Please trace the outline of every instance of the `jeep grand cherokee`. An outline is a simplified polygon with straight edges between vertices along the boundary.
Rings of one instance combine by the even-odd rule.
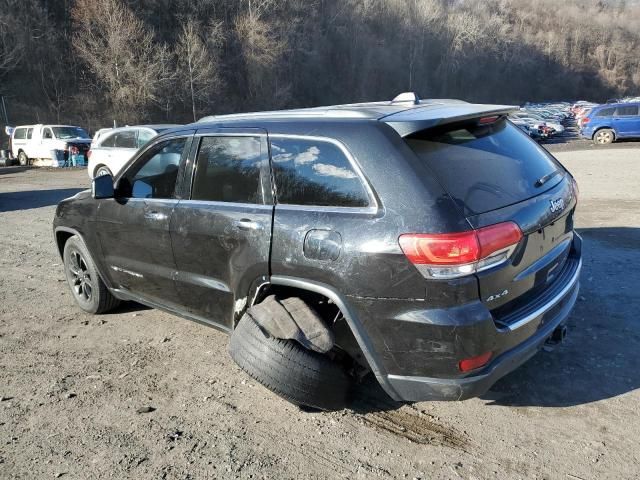
[[[404,94],[391,101],[294,110],[208,117],[197,123],[164,132],[134,156],[117,176],[95,177],[92,188],[58,204],[53,228],[69,285],[80,308],[94,314],[111,310],[122,300],[134,300],[231,333],[230,354],[242,369],[271,390],[298,405],[339,409],[355,379],[369,371],[394,400],[459,400],[483,394],[496,380],[529,359],[551,337],[560,336],[578,294],[582,242],[572,226],[578,191],[574,179],[554,158],[506,119],[515,107],[473,104],[450,100],[420,100],[413,94]]]

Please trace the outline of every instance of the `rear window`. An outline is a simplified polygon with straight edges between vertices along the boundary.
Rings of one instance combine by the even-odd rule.
[[[560,175],[552,177],[541,186],[536,186],[537,181],[562,168],[540,147],[514,125],[502,119],[490,125],[482,126],[475,124],[459,124],[421,131],[406,138],[407,143],[417,156],[425,162],[446,190],[467,216],[483,213],[523,201],[539,194],[557,184],[562,179]]]

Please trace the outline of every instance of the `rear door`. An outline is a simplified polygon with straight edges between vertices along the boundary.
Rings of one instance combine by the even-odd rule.
[[[640,122],[639,109],[638,105],[617,106],[613,120],[614,127],[619,137],[634,137],[640,135]]]
[[[197,132],[191,156],[195,161],[191,167],[191,193],[177,205],[171,224],[171,234],[177,269],[176,281],[179,297],[191,315],[225,330],[233,328],[234,312],[240,311],[249,300],[247,296],[253,285],[267,281],[269,273],[269,260],[273,206],[270,178],[268,145],[266,132],[258,129],[209,129]]]
[[[570,252],[573,235],[573,215],[576,202],[572,178],[558,162],[511,123],[503,119],[487,124],[481,124],[476,120],[454,124],[418,132],[406,138],[407,143],[419,157],[426,162],[474,229],[509,221],[517,223],[524,236],[507,262],[477,273],[481,300],[492,310],[507,304],[514,308],[517,299],[545,287],[552,282],[562,270]]]

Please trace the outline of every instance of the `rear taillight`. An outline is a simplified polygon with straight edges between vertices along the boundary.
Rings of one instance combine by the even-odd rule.
[[[400,236],[399,241],[400,246],[405,255],[420,271],[425,277],[446,279],[460,277],[478,272],[505,262],[512,254],[522,237],[522,233],[518,225],[513,222],[505,222],[480,229],[457,233],[429,234],[404,234]]]
[[[590,119],[587,117],[582,117],[581,120],[581,124],[584,125],[590,122]]]
[[[91,159],[90,158],[92,154],[92,151],[90,150],[88,150],[87,153],[87,159]]]

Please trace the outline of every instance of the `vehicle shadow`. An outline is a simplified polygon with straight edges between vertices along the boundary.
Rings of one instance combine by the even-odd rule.
[[[640,388],[640,371],[636,368],[640,361],[640,323],[637,319],[637,307],[640,303],[640,270],[629,266],[640,265],[640,228],[619,227],[578,229],[583,238],[583,265],[579,298],[568,321],[569,334],[565,343],[548,352],[543,350],[526,363],[500,380],[481,399],[488,401],[487,405],[516,406],[558,407],[575,406],[615,397]],[[406,404],[392,401],[370,375],[356,387],[348,408],[359,414],[397,410]]]
[[[0,212],[16,211],[21,210],[25,210],[55,205],[64,199],[70,197],[83,190],[82,188],[68,188],[64,189],[38,190],[0,193]]]
[[[14,173],[18,173],[22,172],[31,168],[32,167],[22,166],[9,166],[7,167],[1,167],[0,170],[0,175],[10,174]]]

